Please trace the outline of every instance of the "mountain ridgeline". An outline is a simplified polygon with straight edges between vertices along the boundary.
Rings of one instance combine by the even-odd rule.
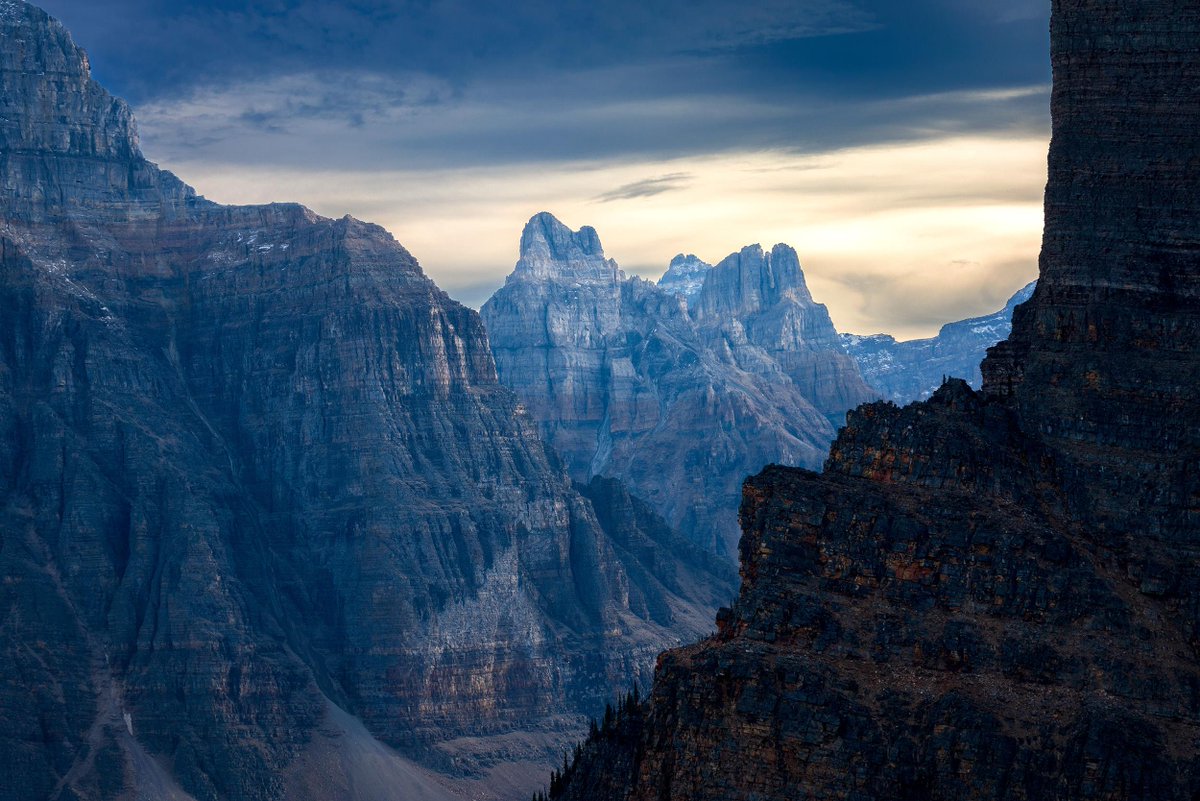
[[[325,219],[296,204],[234,207],[213,204],[142,157],[130,109],[91,79],[86,57],[60,25],[30,4],[0,2],[0,575],[0,799],[194,798],[199,799],[447,798],[466,788],[476,797],[510,794],[636,677],[646,677],[659,650],[709,630],[712,611],[734,592],[726,567],[689,547],[615,482],[593,485],[581,496],[510,390],[500,385],[480,317],[443,294],[387,231],[350,218]]]
[[[873,396],[840,346],[827,312],[808,295],[795,253],[783,245],[768,253],[751,246],[711,269],[694,259],[677,261],[705,277],[694,295],[695,311],[680,296],[644,280],[627,277],[604,253],[594,229],[572,230],[544,212],[531,219],[521,238],[521,257],[506,283],[481,309],[502,383],[515,390],[578,482],[600,475],[618,478],[700,546],[731,558],[737,543],[736,511],[742,478],[773,462],[817,466],[824,460],[837,420],[848,408]]]
[[[982,386],[981,364],[989,348],[1008,337],[1011,332],[1014,309],[1032,296],[1036,282],[1032,282],[1015,294],[1002,309],[992,314],[947,324],[933,338],[899,341],[887,334],[865,335],[841,334],[842,344],[859,366],[865,381],[888,399],[902,405],[918,400],[928,400],[948,377],[963,378],[974,390]]]
[[[773,466],[746,482],[742,506],[741,593],[733,607],[719,613],[716,636],[661,656],[651,697],[592,737],[555,785],[554,799],[689,801],[814,798],[850,801],[1026,801],[1030,799],[1193,801],[1200,796],[1200,376],[1200,20],[1200,7],[1182,0],[1054,0],[1052,17],[1053,125],[1040,277],[1031,299],[1015,309],[1011,337],[987,352],[981,392],[956,379],[916,405],[870,404],[851,412],[822,474]]]
[[[692,255],[677,255],[657,285],[626,275],[605,254],[594,228],[573,231],[546,212],[532,218],[522,234],[520,259],[505,284],[481,309],[501,380],[519,396],[577,482],[597,476],[616,477],[665,516],[669,523],[704,548],[733,559],[741,532],[736,519],[743,478],[775,463],[819,469],[848,410],[881,397],[903,403],[929,396],[948,375],[967,377],[978,387],[978,363],[985,351],[1008,333],[1012,307],[1029,297],[1030,286],[994,315],[947,325],[936,339],[897,343],[892,337],[839,335],[825,307],[810,294],[796,252],[787,245],[746,247],[713,266]]]

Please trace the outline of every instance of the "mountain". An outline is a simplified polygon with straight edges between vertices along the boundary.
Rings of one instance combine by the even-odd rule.
[[[770,382],[740,368],[731,357],[711,351],[680,298],[648,282],[626,276],[604,253],[596,232],[588,226],[574,232],[547,212],[532,217],[521,236],[521,257],[503,287],[481,308],[501,381],[516,392],[548,443],[560,454],[574,480],[587,484],[595,475],[621,479],[633,493],[661,513],[670,525],[711,552],[733,555],[738,534],[736,512],[742,478],[774,461],[818,466],[833,436],[832,426],[807,400],[798,386],[781,376]]]
[[[1031,282],[1012,297],[1003,309],[993,314],[943,325],[936,337],[900,342],[888,334],[865,335],[841,334],[842,344],[858,364],[866,382],[886,398],[903,405],[916,400],[926,400],[950,377],[962,378],[974,389],[980,389],[982,377],[979,367],[988,349],[1009,336],[1014,308],[1032,297],[1036,282]]]
[[[741,368],[776,383],[782,373],[834,426],[841,425],[847,410],[878,396],[863,381],[855,362],[845,353],[825,305],[816,303],[809,291],[795,249],[779,243],[768,253],[756,244],[729,256],[708,273],[702,287],[688,307],[712,349],[730,355]]]
[[[707,631],[710,611],[733,592],[731,578],[609,487],[591,492],[604,517],[578,492],[510,391],[500,385],[480,317],[443,294],[387,231],[354,219],[325,219],[298,205],[226,207],[211,202],[142,157],[130,109],[91,79],[86,57],[59,23],[29,4],[8,0],[0,4],[0,571],[0,799],[423,797],[514,795],[611,696],[642,675],[662,647]]]
[[[687,301],[691,301],[699,292],[708,273],[712,270],[712,265],[702,261],[693,254],[679,254],[672,259],[667,270],[657,283],[658,287],[669,293],[681,296]]]
[[[718,614],[718,635],[660,657],[652,696],[594,735],[550,792],[554,799],[876,799],[880,801],[1039,799],[1193,801],[1200,790],[1200,348],[1200,9],[1183,0],[1142,2],[1135,13],[1118,0],[1054,0],[1052,17],[1053,117],[1041,276],[1031,299],[1015,310],[1011,338],[988,351],[979,393],[960,380],[947,381],[929,400],[904,407],[878,402],[851,412],[822,474],[773,466],[746,483],[742,512],[742,589],[735,606]]]

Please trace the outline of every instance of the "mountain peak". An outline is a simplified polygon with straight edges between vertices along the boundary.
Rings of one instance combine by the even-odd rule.
[[[169,173],[143,159],[133,114],[126,104],[93,80],[87,56],[62,25],[39,8],[19,0],[0,0],[0,91],[0,205],[4,218],[28,221],[77,214],[86,217],[138,214],[194,201],[195,193]]]
[[[520,256],[513,275],[540,279],[599,280],[614,282],[623,278],[614,261],[606,259],[598,234],[592,226],[584,226],[575,232],[549,212],[540,212],[532,217],[523,230],[520,246]]]
[[[679,295],[690,301],[699,292],[707,275],[712,269],[712,265],[705,262],[693,254],[684,254],[680,253],[672,259],[668,269],[658,282],[658,286],[665,291]]]
[[[0,0],[0,29],[24,46],[0,48],[0,144],[8,151],[36,151],[58,155],[116,158],[140,158],[140,150],[132,113],[124,102],[114,97],[92,80],[89,62],[85,52],[75,44],[68,31],[57,21],[40,9],[21,0]]]
[[[760,244],[749,245],[730,255],[713,268],[696,298],[696,312],[700,317],[725,318],[732,312],[743,314],[764,310],[777,304],[786,298],[806,306],[816,304],[807,286],[796,251],[791,247],[782,243],[774,246],[768,254]]]

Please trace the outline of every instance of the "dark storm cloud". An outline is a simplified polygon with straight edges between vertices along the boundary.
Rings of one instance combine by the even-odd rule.
[[[707,50],[734,48],[863,29],[871,24],[869,16],[844,0],[760,0],[748,3],[725,0],[606,0],[523,0],[514,3],[497,0],[343,0],[260,0],[242,3],[225,0],[44,0],[47,10],[63,19],[79,38],[103,54],[101,76],[137,102],[219,80],[242,80],[319,67],[383,72],[417,70],[463,81],[496,71],[577,69],[620,63],[692,49]]]
[[[1048,85],[1046,3],[1020,0],[997,5],[991,0],[528,0],[513,3],[496,0],[260,0],[251,3],[226,0],[43,0],[47,10],[63,19],[90,51],[97,77],[136,105],[149,151],[158,158],[370,169],[627,158],[661,158],[748,149],[826,150],[844,146],[986,130],[1044,130],[1047,125],[1047,91],[995,99],[987,91]]]

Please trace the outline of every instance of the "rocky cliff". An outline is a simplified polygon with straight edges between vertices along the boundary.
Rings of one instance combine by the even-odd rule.
[[[683,297],[685,301],[690,301],[699,293],[708,274],[713,266],[701,260],[693,254],[679,254],[672,259],[667,270],[657,283],[660,288],[669,293]]]
[[[1200,793],[1200,383],[1200,7],[1181,0],[1147,0],[1132,7],[1115,0],[1056,0],[1052,8],[1053,128],[1040,282],[1031,300],[1016,310],[1011,338],[988,353],[981,393],[952,380],[926,401],[902,409],[882,402],[852,411],[822,474],[772,467],[747,483],[742,510],[742,592],[734,607],[719,614],[716,637],[661,656],[651,702],[589,741],[555,798],[624,799],[1144,799],[1190,801]]]
[[[825,305],[816,303],[808,289],[795,249],[781,243],[768,252],[755,244],[727,257],[709,272],[700,291],[690,303],[691,313],[712,349],[730,355],[743,369],[777,382],[781,374],[791,381],[812,404],[836,426],[842,423],[846,411],[878,396],[863,381],[857,365],[845,352]]]
[[[823,458],[834,429],[797,385],[777,370],[772,381],[741,368],[730,354],[712,351],[681,298],[639,278],[627,278],[604,253],[594,230],[587,227],[575,232],[544,212],[531,219],[522,236],[521,257],[505,284],[482,308],[501,381],[516,392],[577,481],[587,482],[594,476],[617,477],[694,542],[732,559],[739,533],[736,512],[742,478],[773,461],[816,466]]]
[[[973,389],[979,389],[982,382],[980,365],[988,349],[1007,338],[1011,332],[1013,310],[1032,296],[1036,282],[1032,282],[1014,295],[1002,309],[992,314],[947,324],[942,327],[936,337],[901,342],[886,334],[867,335],[840,334],[845,349],[858,364],[865,381],[885,398],[901,405],[930,398],[947,377],[963,378]]]
[[[707,629],[707,609],[732,592],[730,580],[701,555],[693,554],[608,489],[603,523],[547,449],[513,395],[499,383],[479,316],[446,297],[385,230],[348,218],[330,221],[296,205],[225,207],[207,201],[141,156],[130,110],[90,79],[86,58],[59,24],[23,1],[0,4],[0,575],[0,799],[446,797],[467,778],[484,781],[473,792],[495,795],[528,764],[537,764],[668,644]]]

